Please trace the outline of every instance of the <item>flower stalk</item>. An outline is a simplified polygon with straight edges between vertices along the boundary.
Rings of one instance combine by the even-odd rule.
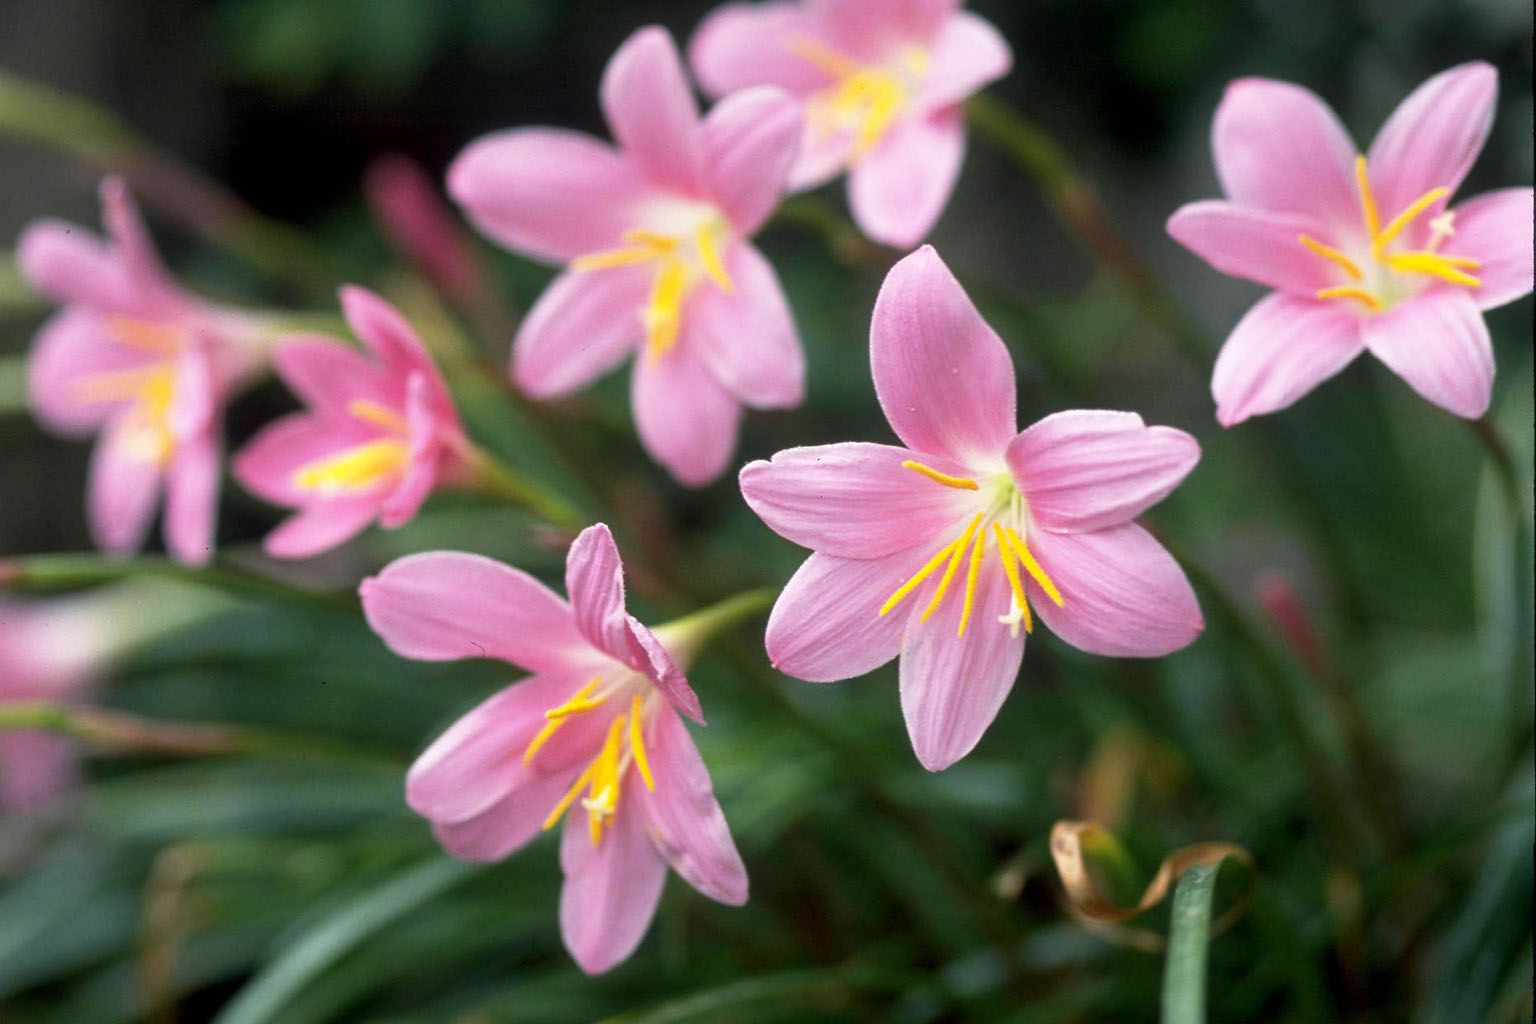
[[[563,497],[529,480],[484,448],[471,443],[464,452],[469,468],[463,489],[488,496],[533,513],[556,528],[574,533],[583,527],[584,519],[580,510]]]

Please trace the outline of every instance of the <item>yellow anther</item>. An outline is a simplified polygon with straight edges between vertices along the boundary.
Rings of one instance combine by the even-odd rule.
[[[546,724],[530,743],[523,756],[524,766],[530,765],[538,752],[564,723],[568,717],[594,709],[606,701],[606,697],[591,699],[591,694],[602,677],[598,674],[562,704],[545,711]]]
[[[346,407],[348,414],[357,419],[396,433],[405,434],[409,433],[409,425],[405,418],[379,403],[365,399],[353,399]]]
[[[1385,307],[1380,299],[1370,292],[1360,288],[1350,287],[1323,288],[1316,293],[1316,297],[1320,299],[1352,299],[1360,302],[1374,312],[1379,312]]]
[[[577,258],[569,265],[574,272],[587,272],[635,265],[651,262],[659,257],[652,248],[641,246],[628,246],[586,255]]]
[[[1339,250],[1313,239],[1304,234],[1298,237],[1299,243],[1310,251],[1317,255],[1333,262],[1342,268],[1350,278],[1356,281],[1362,280],[1364,276],[1362,271],[1356,262]]]
[[[922,613],[920,621],[926,622],[936,611],[953,578],[970,542],[982,519],[982,514],[978,513],[971,521],[959,540],[952,546],[953,550],[943,575],[928,605]]]
[[[994,523],[993,528],[997,537],[999,553],[1010,587],[1015,605],[1021,612],[1026,632],[1032,632],[1032,619],[1014,556],[1010,549],[1002,524]]]
[[[1450,193],[1448,188],[1441,187],[1430,190],[1397,215],[1382,231],[1373,237],[1373,254],[1379,259],[1387,246],[1424,212],[1435,203]]]
[[[967,573],[966,588],[961,618],[957,630],[957,637],[963,637],[973,610],[975,593],[980,567],[984,557],[987,535],[984,529],[977,533],[974,545],[972,549]]]
[[[898,603],[918,586],[941,565],[962,542],[958,540],[942,548],[921,568],[892,594],[881,607],[878,614],[883,616],[890,612]]]
[[[633,697],[629,719],[630,745],[635,764],[647,789],[654,792],[655,784],[643,742],[643,722],[642,713],[644,698],[638,694]]]
[[[789,43],[788,49],[832,78],[836,84],[815,95],[808,106],[808,119],[821,135],[826,136],[851,128],[856,130],[852,158],[855,163],[878,144],[907,104],[908,88],[901,75],[888,70],[863,66],[816,39],[798,37]],[[909,48],[900,55],[901,70],[911,79],[927,72],[928,55],[919,48]]]
[[[1026,571],[1045,592],[1052,602],[1059,607],[1064,604],[1064,600],[1058,588],[1032,554],[1023,540],[1015,531],[1008,527],[1005,532],[1013,551]]]
[[[655,360],[668,351],[676,344],[681,328],[681,306],[689,286],[689,273],[686,264],[681,259],[668,259],[662,265],[655,279],[647,306],[642,316],[647,332],[650,357]]]
[[[1471,263],[1474,269],[1482,265],[1476,261],[1459,258],[1449,258],[1426,252],[1410,252],[1387,255],[1386,262],[1391,268],[1404,272],[1428,275],[1455,284],[1471,288],[1479,288],[1483,285],[1480,279],[1464,272],[1459,267]]]
[[[1360,155],[1356,160],[1355,171],[1368,234],[1374,240],[1381,232],[1380,214],[1370,184],[1366,156]]]
[[[180,349],[183,332],[179,328],[129,317],[108,317],[108,329],[115,339],[128,346],[158,355],[175,355]]]
[[[953,488],[974,491],[980,489],[977,481],[971,478],[958,477],[946,474],[913,460],[906,460],[901,463],[902,467],[912,470],[942,485]]]
[[[723,262],[718,247],[714,225],[706,224],[699,227],[696,233],[696,245],[700,260],[705,272],[721,291],[729,294],[734,292],[734,284]]]
[[[353,447],[337,454],[308,463],[293,474],[292,481],[296,488],[330,495],[365,490],[385,480],[398,476],[404,469],[409,459],[409,447],[399,440],[382,439]]]

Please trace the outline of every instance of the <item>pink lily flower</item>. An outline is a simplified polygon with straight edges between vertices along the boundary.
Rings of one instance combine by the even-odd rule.
[[[29,395],[34,414],[46,427],[66,436],[100,435],[91,464],[88,503],[90,527],[98,545],[112,555],[125,556],[140,550],[163,489],[166,495],[165,540],[173,556],[183,563],[204,564],[212,555],[220,473],[220,416],[224,399],[262,367],[269,328],[254,316],[207,304],[183,291],[163,269],[123,182],[109,178],[100,187],[108,238],[104,243],[73,225],[48,221],[29,226],[19,242],[19,267],[34,287],[65,307],[37,334],[30,363]]]
[[[560,919],[564,943],[580,967],[590,975],[604,972],[633,953],[655,913],[668,865],[699,892],[728,905],[742,905],[748,897],[747,875],[714,795],[706,768],[679,714],[702,722],[699,702],[669,650],[686,659],[688,642],[648,629],[625,611],[622,562],[608,528],[600,523],[582,532],[568,551],[566,578],[570,604],[519,570],[480,556],[447,552],[406,556],[361,585],[367,621],[392,650],[405,657],[433,661],[485,656],[504,660],[533,674],[469,711],[422,754],[407,775],[407,804],[432,822],[439,841],[456,857],[474,861],[499,861],[563,820]]]
[[[1491,127],[1497,90],[1496,71],[1484,62],[1450,68],[1422,84],[1395,111],[1362,156],[1331,109],[1318,96],[1296,85],[1262,78],[1231,83],[1212,124],[1215,165],[1228,199],[1192,203],[1175,212],[1167,227],[1174,238],[1221,272],[1274,288],[1235,327],[1216,361],[1212,383],[1218,420],[1225,426],[1287,407],[1368,350],[1425,398],[1460,417],[1479,418],[1489,406],[1495,369],[1493,351],[1482,313],[1533,291],[1532,188],[1511,188],[1485,193],[1452,207],[1450,201],[1480,152]]]
[[[681,483],[699,487],[722,474],[734,448],[742,408],[792,408],[804,399],[804,360],[792,315],[772,267],[748,240],[763,224],[778,202],[799,139],[800,121],[794,101],[778,90],[748,90],[719,103],[702,122],[675,45],[663,29],[638,30],[613,56],[601,82],[601,103],[618,148],[581,134],[558,129],[515,129],[480,138],[456,159],[448,174],[448,190],[479,229],[503,245],[538,259],[567,265],[526,317],[514,341],[512,380],[533,398],[550,399],[574,393],[639,349],[632,385],[632,410],[644,448]]]
[[[893,267],[876,301],[871,330],[871,361],[878,399],[901,445],[847,443],[790,449],[744,467],[740,476],[743,497],[772,530],[814,551],[785,587],[769,619],[765,646],[776,669],[810,682],[831,682],[866,674],[898,655],[901,704],[917,758],[928,770],[941,770],[969,753],[993,719],[1015,681],[1035,614],[1065,642],[1085,651],[1116,657],[1158,657],[1186,646],[1203,630],[1202,616],[1187,578],[1166,550],[1133,519],[1172,491],[1199,460],[1198,444],[1181,430],[1146,425],[1133,412],[1062,411],[1017,432],[1014,369],[1008,352],[934,250],[925,246]]]
[[[474,456],[445,383],[414,330],[396,309],[366,289],[351,286],[341,289],[340,302],[349,326],[374,357],[323,336],[294,338],[279,345],[273,363],[288,387],[308,403],[308,410],[269,423],[234,459],[234,474],[244,487],[270,503],[300,510],[265,538],[264,549],[275,558],[306,558],[340,545],[375,520],[388,529],[411,521],[434,488],[465,484],[474,476]]]
[[[690,44],[690,61],[704,90],[719,97],[751,85],[777,85],[791,92],[805,107],[805,138],[790,181],[795,190],[818,186],[848,169],[849,202],[856,223],[873,240],[907,250],[927,236],[948,202],[958,177],[966,143],[963,100],[1009,72],[1013,59],[1007,43],[990,23],[960,8],[959,0],[783,0],[763,3],[730,3],[716,10],[699,27]]]

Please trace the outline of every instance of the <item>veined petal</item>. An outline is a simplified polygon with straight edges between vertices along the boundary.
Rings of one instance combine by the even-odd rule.
[[[1472,294],[1481,309],[1492,309],[1530,294],[1533,288],[1533,207],[1533,189],[1527,187],[1505,189],[1481,194],[1459,205],[1455,212],[1455,233],[1442,248],[1447,255],[1472,257],[1481,263],[1475,274],[1483,284]]]
[[[1030,549],[1060,592],[1064,603],[1056,605],[1032,579],[1027,585],[1033,610],[1058,637],[1083,651],[1113,657],[1156,657],[1187,647],[1203,630],[1205,624],[1192,588],[1180,567],[1151,534],[1133,522],[1083,534],[1060,534],[1041,530],[1029,534]]]
[[[666,468],[680,484],[699,488],[715,480],[726,470],[734,449],[742,412],[740,404],[709,373],[700,357],[682,345],[655,358],[643,354],[637,361],[632,382],[632,405],[640,440],[652,457]]]
[[[284,340],[276,349],[273,356],[274,367],[286,386],[306,405],[332,414],[336,419],[351,418],[346,410],[354,401],[365,401],[391,409],[397,408],[403,399],[401,385],[382,367],[357,350],[328,337],[320,335],[300,335]]]
[[[954,526],[976,502],[974,493],[936,484],[903,465],[916,458],[932,469],[953,477],[967,477],[967,469],[949,460],[930,456],[918,457],[903,447],[854,442],[783,450],[767,461],[751,462],[740,471],[740,483],[744,499],[772,530],[797,544],[839,558],[872,559],[903,551]]]
[[[633,616],[626,616],[626,635],[630,656],[628,663],[644,674],[676,710],[700,724],[704,724],[701,705],[695,692],[658,637]]]
[[[885,279],[874,308],[871,330],[871,361],[876,392],[887,419],[904,444],[915,451],[946,455],[964,464],[976,457],[998,459],[1016,432],[1014,372],[1010,354],[931,246],[926,246],[897,263]]]
[[[652,284],[645,268],[632,267],[561,275],[544,292],[523,321],[513,346],[512,379],[522,391],[538,399],[555,398],[570,394],[618,365],[642,342],[644,332],[639,316]]]
[[[1427,80],[1405,99],[1379,131],[1372,144],[1368,160],[1373,187],[1383,216],[1391,218],[1431,189],[1443,187],[1455,192],[1482,150],[1493,121],[1498,88],[1497,71],[1488,63],[1472,62],[1449,69]]]
[[[277,527],[264,538],[263,547],[268,556],[281,559],[300,559],[309,558],[341,545],[367,528],[378,515],[379,495],[366,495],[358,497],[326,500],[304,507]]]
[[[773,268],[755,247],[744,241],[732,246],[727,256],[727,271],[734,287],[729,293],[711,285],[700,286],[690,298],[683,318],[684,348],[697,353],[715,379],[740,402],[754,408],[793,408],[804,399],[805,362],[793,316]]]
[[[580,256],[621,245],[623,233],[635,225],[635,210],[653,191],[637,171],[614,147],[584,134],[559,129],[533,128],[495,132],[474,142],[460,154],[448,170],[448,191],[479,230],[506,247],[551,262],[565,263]]]
[[[788,174],[798,153],[804,122],[799,104],[784,90],[767,86],[744,89],[719,102],[704,120],[702,144],[708,173],[709,191],[731,221],[735,231],[743,238],[753,235],[773,211],[787,185]]]
[[[997,559],[990,557],[978,576],[973,610],[964,636],[957,635],[964,604],[958,594],[949,596],[927,622],[921,620],[933,583],[919,589],[908,622],[899,665],[901,703],[912,745],[920,763],[931,772],[943,770],[970,752],[990,725],[1014,684],[1024,655],[1024,633],[1017,635],[996,620],[1011,609],[1010,587]]]
[[[698,109],[679,54],[671,36],[662,28],[651,26],[638,30],[622,45],[606,67],[600,87],[601,104],[614,137],[635,165],[652,181],[664,187],[687,194],[697,194],[705,183],[703,143]]]
[[[434,552],[408,556],[391,563],[379,575],[364,580],[359,590],[368,624],[397,655],[418,660],[441,661],[472,657],[497,658],[534,671],[566,667],[592,648],[576,629],[570,607],[530,575],[483,556],[454,552]]]
[[[1495,370],[1494,356],[1486,324],[1473,296],[1460,288],[1433,288],[1385,313],[1365,320],[1362,329],[1365,346],[1426,399],[1456,415],[1470,419],[1482,416],[1489,407]]]
[[[1012,67],[1012,52],[1006,41],[993,25],[975,14],[961,10],[945,18],[935,38],[929,55],[930,69],[924,78],[921,95],[923,105],[929,109],[959,103],[992,82],[1004,77]]]
[[[1302,235],[1315,239],[1328,237],[1328,230],[1309,217],[1291,213],[1269,211],[1222,201],[1200,201],[1184,206],[1170,218],[1166,229],[1174,239],[1222,273],[1285,291],[1312,297],[1318,290],[1339,284],[1340,272],[1331,264],[1304,248],[1298,240]]]
[[[160,493],[161,470],[153,461],[142,459],[131,453],[132,442],[128,440],[128,416],[124,414],[109,424],[97,443],[91,458],[88,489],[88,516],[92,534],[98,546],[111,555],[120,557],[133,554],[140,550],[152,521]]]
[[[1238,204],[1272,212],[1299,214],[1329,222],[1359,224],[1360,208],[1353,170],[1356,148],[1331,108],[1311,91],[1289,83],[1261,78],[1244,78],[1230,84],[1214,117],[1212,139],[1216,170],[1227,196]]]
[[[572,543],[566,555],[566,588],[576,627],[592,646],[620,660],[629,661],[622,559],[607,524],[598,523],[583,530]]]
[[[849,179],[849,200],[856,223],[872,240],[905,250],[919,243],[932,229],[952,194],[963,160],[966,140],[963,111],[956,105],[895,123],[877,146],[852,166]]]
[[[879,616],[879,608],[933,553],[925,548],[915,548],[874,559],[848,559],[813,553],[786,584],[770,615],[765,638],[768,657],[778,671],[809,682],[832,682],[864,675],[891,660],[899,651],[907,616],[899,612]]]
[[[70,306],[50,318],[38,333],[28,361],[29,402],[35,415],[48,429],[70,436],[83,436],[101,427],[131,400],[127,397],[98,401],[92,400],[89,382],[95,374],[101,377],[144,368],[151,364],[145,353],[113,340],[107,320],[83,306]]]
[[[1025,497],[1033,521],[1044,528],[1068,533],[1095,530],[1129,521],[1168,495],[1192,470],[1200,458],[1200,446],[1188,433],[1169,427],[1147,426],[1137,414],[1125,412],[1075,410],[1050,415],[1023,431],[1009,446],[1006,460]]]
[[[568,817],[563,831],[560,858],[565,879],[560,899],[560,925],[566,947],[580,968],[589,975],[601,974],[627,958],[640,943],[655,913],[665,879],[666,865],[650,839],[647,816],[641,812],[644,786],[634,771],[626,774],[620,805],[629,805],[614,816],[600,843],[592,844],[586,822],[575,815]]]
[[[189,565],[205,565],[213,555],[219,493],[222,445],[216,431],[208,430],[178,443],[167,476],[165,534],[168,548],[177,561]]]
[[[688,884],[715,901],[738,907],[747,902],[749,879],[713,790],[709,773],[681,718],[669,709],[662,709],[651,718],[645,742],[656,783],[655,791],[639,788],[650,823],[652,838],[662,857]]]
[[[1335,304],[1275,293],[1259,301],[1232,331],[1216,360],[1211,389],[1217,404],[1217,420],[1224,426],[1233,426],[1249,417],[1285,408],[1351,363],[1363,349],[1359,317]]]
[[[749,87],[767,84],[780,86],[804,97],[826,85],[826,75],[792,50],[795,40],[815,37],[817,27],[801,3],[794,2],[769,2],[761,3],[729,3],[712,10],[695,32],[689,44],[689,61],[704,91],[719,98]]]
[[[572,771],[561,774],[525,777],[505,796],[471,818],[453,822],[434,822],[433,831],[440,844],[453,856],[471,862],[488,863],[500,860],[515,852],[540,834],[542,826],[550,811],[570,787]]]

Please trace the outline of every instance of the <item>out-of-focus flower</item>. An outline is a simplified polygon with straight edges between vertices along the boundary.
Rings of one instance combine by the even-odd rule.
[[[775,408],[798,406],[804,391],[804,361],[792,316],[772,267],[748,241],[776,206],[797,148],[801,122],[795,101],[778,89],[746,90],[719,103],[702,122],[676,49],[667,32],[653,27],[637,31],[610,60],[601,85],[602,106],[619,149],[579,133],[543,128],[509,130],[479,139],[457,158],[448,175],[449,191],[483,232],[510,248],[566,267],[530,311],[514,341],[512,378],[528,395],[548,399],[573,393],[638,350],[631,402],[639,435],[648,452],[685,485],[704,485],[723,472],[734,448],[742,407]]]
[[[1428,79],[1399,106],[1362,157],[1328,105],[1303,87],[1269,79],[1244,79],[1231,83],[1214,119],[1212,151],[1227,200],[1190,203],[1172,215],[1167,228],[1174,238],[1224,273],[1275,288],[1237,324],[1217,360],[1212,383],[1218,419],[1225,427],[1288,406],[1368,350],[1428,400],[1464,418],[1480,417],[1489,405],[1495,366],[1483,312],[1529,294],[1533,284],[1532,188],[1513,188],[1485,193],[1451,208],[1450,200],[1482,149],[1491,125],[1497,91],[1496,71],[1485,63],[1469,63]]]
[[[532,577],[487,558],[463,553],[427,553],[401,559],[361,585],[361,596],[370,626],[398,655],[421,660],[500,658],[534,674],[472,709],[419,757],[407,777],[406,802],[433,823],[438,840],[457,857],[478,861],[499,860],[563,820],[561,926],[566,946],[584,971],[599,974],[625,959],[637,946],[655,912],[668,865],[697,890],[720,902],[738,906],[747,900],[747,876],[713,793],[707,771],[679,715],[701,720],[698,701],[672,654],[685,661],[691,649],[687,639],[649,630],[625,611],[622,564],[606,525],[587,528],[569,548],[566,576],[570,605]]]
[[[1020,433],[1016,428],[1014,371],[1008,352],[933,249],[926,246],[893,267],[876,302],[871,332],[872,369],[879,402],[902,445],[851,443],[791,449],[743,467],[740,486],[748,503],[776,533],[815,551],[783,590],[768,623],[766,649],[776,668],[808,681],[835,681],[867,673],[899,654],[901,703],[917,757],[930,771],[947,767],[973,749],[1013,685],[1036,613],[1061,639],[1085,651],[1117,657],[1161,656],[1189,644],[1204,628],[1200,610],[1185,575],[1165,549],[1133,519],[1173,490],[1199,460],[1198,444],[1181,430],[1147,426],[1133,412],[1073,411],[1051,415]]]
[[[29,397],[36,417],[52,430],[75,437],[100,432],[90,471],[88,512],[97,545],[112,555],[129,555],[141,548],[164,486],[166,494],[165,535],[168,548],[178,561],[200,565],[212,556],[220,474],[222,405],[231,392],[261,370],[272,330],[260,317],[211,305],[184,292],[164,271],[122,181],[108,178],[101,189],[108,240],[99,240],[78,227],[48,221],[30,226],[19,242],[19,266],[35,288],[65,307],[39,332],[30,361]]]
[[[424,275],[449,298],[459,302],[472,300],[484,286],[484,272],[468,242],[467,233],[451,212],[432,178],[417,164],[404,156],[386,156],[372,163],[365,177],[365,189],[376,219],[398,252],[419,268]]]
[[[360,287],[345,287],[340,302],[349,325],[375,358],[326,337],[293,338],[279,345],[273,363],[286,384],[310,406],[306,411],[272,422],[234,459],[234,472],[242,485],[268,502],[301,510],[267,537],[264,548],[275,557],[304,558],[323,552],[349,539],[376,519],[388,529],[411,520],[435,487],[465,485],[474,478],[476,461],[449,393],[432,360],[403,316],[384,300]]]
[[[748,86],[771,84],[790,90],[805,105],[805,140],[790,180],[795,189],[816,186],[849,169],[849,201],[858,226],[873,240],[906,249],[922,240],[937,221],[955,186],[965,149],[964,99],[1009,71],[1013,59],[1007,43],[989,23],[959,8],[959,0],[806,0],[802,2],[732,3],[718,9],[700,26],[690,44],[690,61],[705,91],[722,96]]]

